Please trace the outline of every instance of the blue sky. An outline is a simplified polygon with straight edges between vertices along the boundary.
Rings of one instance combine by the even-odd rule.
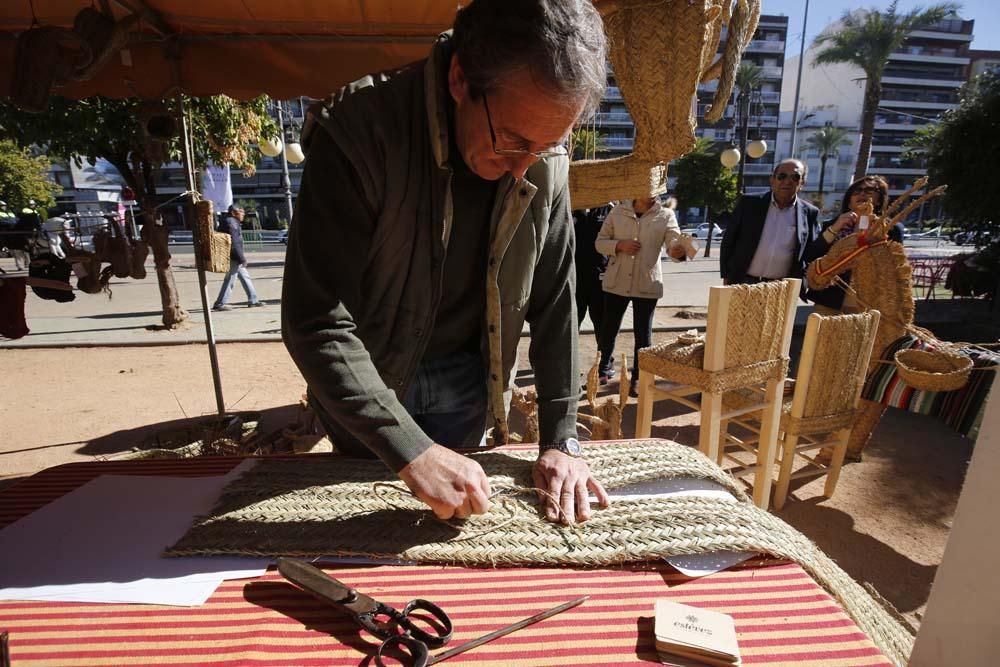
[[[1000,50],[1000,0],[965,0],[961,5],[960,16],[965,19],[975,19],[972,48]],[[891,0],[810,0],[808,22],[806,33],[806,49],[813,39],[825,26],[839,18],[845,11],[861,7],[884,9],[889,6]],[[801,37],[805,0],[763,0],[762,12],[766,14],[783,14],[789,17],[788,39],[786,45],[786,54],[797,56]],[[898,6],[901,11],[910,11],[918,7],[926,7],[937,3],[933,0],[900,0]]]

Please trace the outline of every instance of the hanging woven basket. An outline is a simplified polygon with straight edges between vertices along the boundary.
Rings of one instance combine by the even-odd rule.
[[[905,383],[917,389],[927,391],[954,391],[964,386],[968,380],[973,364],[971,359],[963,355],[948,352],[911,349],[896,351],[894,358],[898,374]]]

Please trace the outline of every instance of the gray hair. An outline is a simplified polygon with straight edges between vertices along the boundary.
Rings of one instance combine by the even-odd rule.
[[[808,165],[802,160],[795,158],[786,158],[777,163],[772,170],[772,176],[774,176],[782,165],[787,164],[791,164],[793,163],[801,167],[802,171],[802,182],[805,183],[808,173]]]
[[[552,92],[561,101],[577,105],[582,98],[586,102],[580,118],[586,118],[597,109],[605,91],[607,42],[601,17],[590,0],[475,0],[456,15],[453,36],[457,58],[470,85],[470,94],[474,97],[495,91],[515,72],[527,69],[534,82],[541,88]]]

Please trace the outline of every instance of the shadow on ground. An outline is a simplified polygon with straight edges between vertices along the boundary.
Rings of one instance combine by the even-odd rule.
[[[129,452],[135,448],[155,440],[157,434],[179,431],[195,427],[209,416],[197,416],[149,424],[134,428],[114,432],[91,440],[78,449],[78,453],[91,456],[115,458]],[[294,422],[299,408],[295,403],[261,410],[253,412],[259,413],[258,431],[265,434],[284,428]]]

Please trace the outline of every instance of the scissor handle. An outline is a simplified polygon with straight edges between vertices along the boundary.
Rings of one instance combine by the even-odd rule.
[[[430,648],[438,648],[447,643],[451,638],[453,630],[451,619],[442,609],[432,602],[422,599],[413,599],[406,605],[396,620],[408,635],[421,642]],[[428,623],[427,626],[432,626],[436,632],[429,632],[416,624],[411,618],[411,613],[415,610],[426,612],[432,616],[436,623]]]
[[[415,638],[408,634],[392,635],[382,642],[376,652],[375,656],[375,660],[377,667],[386,667],[382,658],[384,650],[391,649],[405,648],[411,659],[411,667],[427,667],[429,659],[429,655],[428,646],[423,642]]]

